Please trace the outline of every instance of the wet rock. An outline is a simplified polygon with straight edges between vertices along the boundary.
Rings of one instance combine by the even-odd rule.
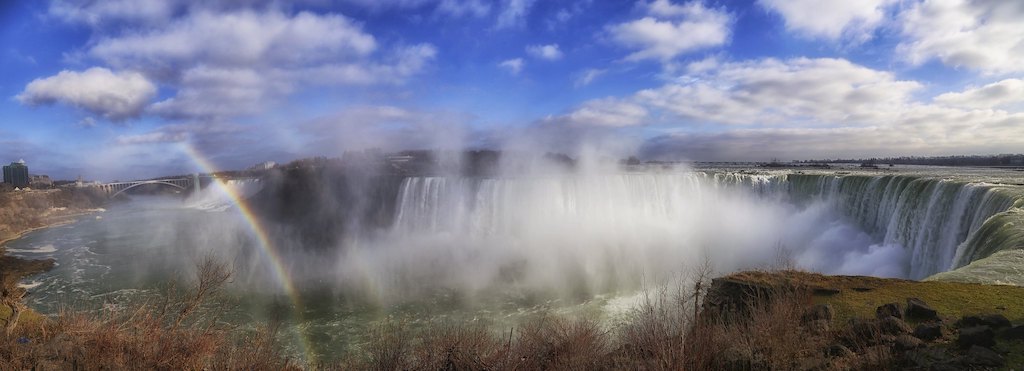
[[[819,304],[811,307],[806,310],[802,317],[804,322],[809,322],[818,320],[831,321],[834,317],[834,311],[833,307],[829,304]]]
[[[975,327],[961,328],[958,337],[956,341],[957,345],[963,348],[969,348],[973,346],[977,346],[990,347],[994,346],[994,332],[987,326],[973,326]]]
[[[993,367],[1002,367],[1005,363],[1005,359],[993,350],[983,347],[975,345],[970,348],[964,358],[964,362],[970,365]]]
[[[916,337],[909,335],[906,334],[897,336],[895,340],[894,345],[897,350],[905,351],[918,348],[923,346],[924,342]]]
[[[876,308],[876,318],[881,319],[889,316],[901,319],[903,318],[903,311],[901,305],[898,303],[890,303],[882,305]]]
[[[937,311],[929,306],[923,301],[917,298],[908,298],[907,300],[906,317],[911,319],[922,320],[937,320],[938,318]]]
[[[918,325],[913,332],[913,336],[925,341],[932,341],[943,337],[943,327],[940,323],[936,323],[926,323]]]

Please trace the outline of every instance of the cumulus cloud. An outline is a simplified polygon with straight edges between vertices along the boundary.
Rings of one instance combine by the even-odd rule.
[[[550,44],[546,45],[531,45],[526,48],[526,52],[535,58],[547,60],[551,61],[560,59],[564,56],[558,44]]]
[[[874,30],[885,21],[886,8],[896,2],[895,0],[860,0],[856,1],[840,0],[759,0],[760,5],[770,10],[778,13],[783,17],[787,29],[807,36],[834,40],[846,36],[859,41],[869,39]]]
[[[636,20],[609,26],[607,31],[615,43],[636,51],[627,56],[627,60],[642,60],[647,59],[668,60],[684,53],[725,44],[730,36],[731,17],[724,11],[705,7],[700,1],[692,1],[678,6],[666,0],[659,0],[647,5],[647,16]]]
[[[1024,80],[1020,79],[1012,78],[989,84],[979,87],[972,87],[960,92],[952,92],[939,95],[934,100],[936,103],[956,107],[987,109],[1018,103],[1024,103]]]
[[[177,21],[167,27],[141,33],[101,39],[88,50],[89,54],[116,66],[128,66],[151,69],[170,68],[201,63],[222,66],[300,65],[336,59],[367,56],[378,48],[374,36],[364,33],[352,20],[340,15],[318,15],[306,12],[291,16],[276,11],[264,12],[244,11],[222,14],[203,11]]]
[[[613,98],[605,98],[586,102],[571,112],[564,115],[547,117],[544,121],[548,123],[573,126],[621,127],[634,126],[643,123],[648,113],[644,107],[638,104]]]
[[[500,62],[498,65],[501,68],[506,69],[510,73],[514,75],[518,75],[524,67],[525,63],[522,58],[515,58]]]
[[[116,73],[108,69],[100,67],[93,67],[81,72],[64,70],[54,76],[32,80],[16,98],[23,104],[40,105],[60,103],[79,108],[113,121],[120,121],[139,116],[146,104],[156,95],[157,87],[140,73],[128,71]]]
[[[157,27],[142,31],[129,31],[98,37],[85,53],[110,65],[144,71],[150,76],[175,90],[175,95],[154,104],[148,112],[175,119],[211,119],[258,113],[304,85],[351,85],[400,84],[426,67],[437,55],[437,49],[431,44],[400,45],[389,48],[382,47],[373,35],[366,33],[356,21],[339,14],[287,13],[274,9],[260,11],[249,9],[221,11],[209,10],[213,5],[206,5]]]
[[[702,65],[689,69],[694,72],[681,76],[677,81],[658,88],[642,90],[634,97],[638,101],[698,123],[797,125],[848,123],[869,123],[884,119],[900,109],[920,86],[918,82],[898,80],[892,73],[863,67],[842,59],[819,59],[797,58],[789,60],[769,59],[719,64],[712,68],[705,66],[708,61],[694,62]]]
[[[919,65],[936,58],[946,65],[999,74],[1024,71],[1024,29],[1019,21],[1024,18],[1024,2],[1016,1],[925,0],[914,5],[900,16],[904,40],[896,49],[912,64]]]

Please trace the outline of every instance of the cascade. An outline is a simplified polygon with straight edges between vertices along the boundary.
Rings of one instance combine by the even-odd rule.
[[[909,175],[767,173],[763,174],[713,171],[688,172],[645,172],[599,175],[504,178],[442,177],[411,177],[404,180],[399,190],[394,229],[401,232],[430,231],[479,236],[530,233],[531,228],[556,225],[569,229],[573,227],[638,229],[652,224],[669,228],[688,229],[686,224],[698,220],[726,194],[769,202],[783,202],[800,207],[820,202],[828,205],[883,245],[896,245],[905,249],[909,257],[908,276],[917,279],[957,268],[1001,250],[1022,247],[1022,234],[1013,222],[1021,220],[1019,187]]]

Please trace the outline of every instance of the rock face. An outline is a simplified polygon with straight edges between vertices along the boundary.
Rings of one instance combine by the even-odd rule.
[[[937,311],[929,306],[923,301],[917,298],[907,298],[907,307],[906,312],[907,318],[925,321],[936,320],[938,319]]]
[[[965,348],[969,348],[973,346],[991,347],[995,345],[993,330],[987,326],[982,325],[960,329],[958,337],[956,341],[958,346]]]

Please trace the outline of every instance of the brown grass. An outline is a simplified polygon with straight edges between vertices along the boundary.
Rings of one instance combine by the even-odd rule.
[[[143,304],[124,310],[104,310],[98,313],[66,311],[49,320],[40,322],[32,326],[19,326],[8,335],[0,337],[0,369],[115,369],[192,370],[215,369],[280,369],[297,368],[278,352],[276,344],[276,328],[272,326],[240,338],[233,336],[236,329],[222,324],[206,308],[232,276],[227,265],[209,258],[197,264],[198,272],[195,282],[184,291],[169,289],[167,300],[157,305]]]

